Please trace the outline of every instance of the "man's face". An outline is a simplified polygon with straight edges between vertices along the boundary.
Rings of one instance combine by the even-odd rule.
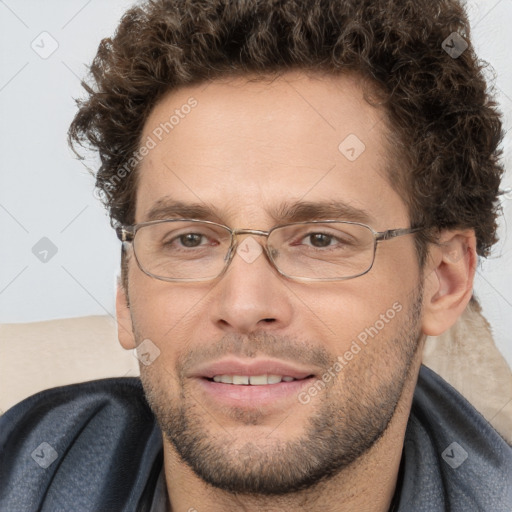
[[[379,243],[373,269],[356,279],[333,282],[296,282],[279,275],[253,243],[242,245],[249,235],[241,235],[240,245],[257,258],[238,251],[223,277],[208,282],[168,283],[145,275],[130,256],[128,278],[131,319],[137,345],[148,338],[161,352],[150,365],[141,365],[141,376],[148,398],[168,443],[202,479],[228,491],[276,494],[304,488],[350,464],[369,449],[385,431],[408,378],[415,378],[413,359],[420,335],[421,297],[420,274],[412,235]],[[154,109],[145,126],[142,142],[149,136],[158,142],[141,163],[136,206],[136,223],[150,220],[149,213],[158,203],[160,218],[175,216],[176,210],[162,211],[164,203],[180,202],[181,216],[189,218],[193,204],[212,210],[207,219],[233,227],[266,230],[284,222],[339,218],[339,212],[328,210],[327,205],[343,203],[360,214],[375,231],[410,227],[406,207],[387,180],[384,170],[389,161],[382,113],[365,102],[360,83],[347,77],[315,79],[291,72],[271,83],[248,83],[244,78],[185,88],[167,95]],[[257,385],[215,382],[213,378],[228,380],[234,375],[242,377],[276,375],[297,380]],[[293,206],[314,203],[326,209],[314,218],[289,217]],[[178,108],[179,120],[159,140],[155,136]],[[192,96],[197,103],[193,108],[183,108]],[[264,238],[252,236],[253,240],[264,244]]]

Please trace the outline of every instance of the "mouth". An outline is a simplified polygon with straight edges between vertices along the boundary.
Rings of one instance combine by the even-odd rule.
[[[298,395],[303,388],[310,385],[315,378],[315,373],[309,369],[274,360],[268,360],[246,361],[238,359],[228,359],[211,364],[206,367],[198,369],[193,376],[198,383],[209,402],[213,402],[219,405],[247,409],[274,409],[282,411],[284,407],[288,408],[298,401]]]
[[[237,385],[253,386],[274,385],[283,382],[292,382],[298,380],[303,380],[313,376],[309,376],[302,378],[297,378],[287,375],[264,374],[262,375],[236,375],[225,374],[221,375],[216,375],[212,378],[208,380],[218,383]]]

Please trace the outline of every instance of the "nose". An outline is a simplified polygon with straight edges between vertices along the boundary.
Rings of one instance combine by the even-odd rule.
[[[292,317],[292,305],[290,301],[290,292],[282,276],[275,270],[266,257],[261,245],[251,236],[240,240],[229,267],[214,289],[212,300],[211,320],[223,331],[247,334],[257,330],[276,330],[288,326]]]

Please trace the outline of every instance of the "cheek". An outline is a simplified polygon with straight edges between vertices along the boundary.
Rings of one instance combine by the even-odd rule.
[[[137,340],[149,339],[153,341],[167,358],[167,353],[182,352],[192,338],[191,333],[203,328],[200,324],[207,317],[202,310],[203,304],[209,293],[209,288],[203,285],[190,284],[180,285],[159,281],[148,276],[135,269],[130,276],[130,298],[132,319]]]
[[[374,313],[378,316],[398,302],[405,308],[407,304],[415,300],[420,282],[420,270],[417,255],[412,237],[407,236],[380,243],[378,246],[374,266],[367,278],[361,284],[365,286],[366,297],[374,308]]]
[[[306,286],[293,286],[293,292],[298,298],[297,307],[300,312],[297,316],[303,332],[309,333],[317,342],[321,342],[331,353],[339,355],[350,349],[351,343],[356,339],[368,340],[377,331],[391,337],[396,332],[399,324],[396,320],[417,294],[419,274],[414,252],[410,251],[399,258],[385,258],[382,250],[380,262],[377,258],[374,267],[367,275],[342,282],[317,285],[310,283]]]

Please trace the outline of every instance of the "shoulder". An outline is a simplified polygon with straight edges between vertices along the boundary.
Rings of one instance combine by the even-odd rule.
[[[145,398],[139,378],[115,378],[88,382],[46,390],[26,399],[9,410],[0,419],[0,510],[35,510],[44,505],[50,509],[60,509],[72,506],[77,510],[119,508],[119,500],[138,500],[143,493],[147,480],[161,461],[161,439],[159,430]]]
[[[420,372],[412,406],[404,444],[404,462],[405,466],[402,499],[408,505],[402,510],[409,510],[414,503],[414,510],[451,510],[455,511],[478,510],[511,511],[512,507],[512,449],[487,421],[464,397],[432,370],[422,366]]]

